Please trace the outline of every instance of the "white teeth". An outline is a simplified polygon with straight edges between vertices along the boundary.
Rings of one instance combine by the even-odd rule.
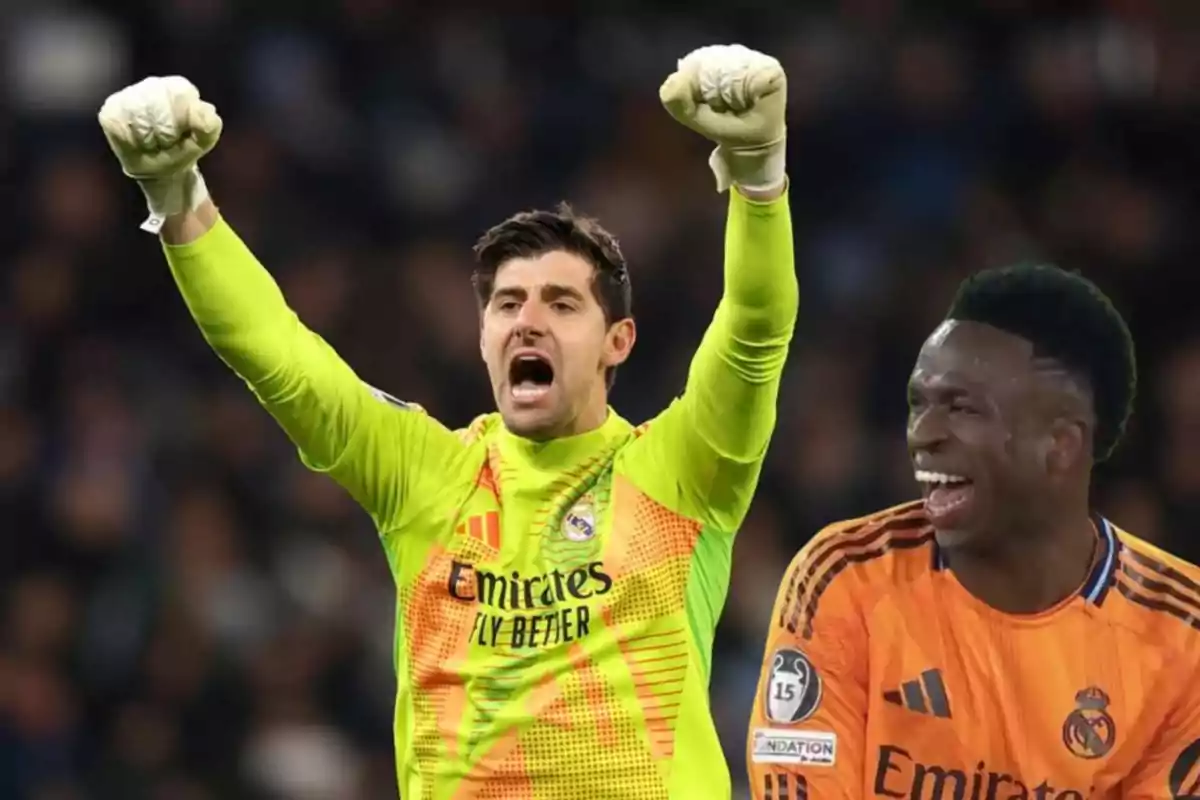
[[[539,399],[549,391],[549,387],[545,385],[540,385],[525,383],[511,387],[511,392],[514,398],[521,401],[531,401]]]
[[[921,483],[950,484],[964,483],[968,480],[961,476],[925,470],[916,470],[915,475],[916,480]]]

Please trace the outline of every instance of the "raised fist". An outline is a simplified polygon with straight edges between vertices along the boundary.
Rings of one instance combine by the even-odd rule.
[[[196,87],[182,76],[147,78],[108,97],[99,112],[99,122],[110,145],[127,175],[136,179],[169,177],[187,171],[215,146],[222,129],[222,121],[212,104],[202,101]]]
[[[717,148],[709,162],[717,176],[719,190],[724,190],[731,182],[750,188],[764,189],[781,185],[785,176],[786,99],[787,91],[786,76],[780,61],[739,44],[703,46],[679,60],[677,69],[660,87],[660,98],[665,108],[676,120],[715,143]]]

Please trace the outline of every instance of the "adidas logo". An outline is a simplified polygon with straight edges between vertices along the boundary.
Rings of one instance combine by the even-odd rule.
[[[922,672],[918,679],[903,682],[897,690],[890,690],[883,693],[884,702],[918,713],[948,719],[952,716],[945,686],[939,669],[932,669]]]

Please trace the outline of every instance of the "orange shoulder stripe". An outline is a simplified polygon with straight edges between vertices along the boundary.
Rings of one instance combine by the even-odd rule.
[[[822,596],[836,577],[849,566],[875,560],[894,550],[922,547],[933,539],[933,532],[926,519],[920,502],[902,505],[870,516],[828,527],[806,558],[795,565],[789,577],[784,599],[780,605],[778,624],[795,633],[800,629],[804,638],[811,638],[813,621]]]
[[[1117,574],[1117,589],[1128,600],[1150,610],[1167,614],[1178,619],[1196,630],[1200,630],[1200,584],[1169,564],[1126,546],[1122,550],[1121,564]]]

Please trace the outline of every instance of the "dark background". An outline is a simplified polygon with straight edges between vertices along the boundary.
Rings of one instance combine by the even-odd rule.
[[[712,697],[737,787],[743,786],[743,736],[775,583],[793,552],[823,524],[910,497],[916,491],[903,453],[904,381],[919,343],[940,317],[959,278],[981,267],[1036,257],[1080,269],[1112,293],[1134,330],[1143,367],[1137,417],[1127,444],[1099,477],[1097,506],[1120,524],[1189,558],[1199,557],[1194,519],[1200,499],[1200,333],[1195,299],[1200,158],[1200,40],[1195,2],[1058,3],[1011,0],[909,4],[880,0],[716,7],[621,3],[583,11],[567,3],[467,4],[173,0],[124,6],[8,0],[0,10],[0,529],[0,797],[21,799],[394,798],[391,739],[393,595],[385,561],[366,517],[329,480],[305,473],[288,442],[194,331],[152,237],[137,230],[145,208],[107,150],[94,115],[106,95],[148,74],[186,74],[221,111],[227,130],[204,170],[222,210],[278,278],[301,317],[333,343],[365,379],[457,426],[491,407],[468,280],[470,244],[482,229],[515,211],[568,198],[618,233],[632,265],[640,344],[615,387],[614,405],[635,423],[655,414],[681,388],[688,361],[719,296],[725,198],[714,194],[703,144],[659,109],[656,89],[680,55],[703,43],[739,41],[779,56],[790,73],[790,167],[803,307],[767,472],[736,551],[733,585],[718,637]]]

